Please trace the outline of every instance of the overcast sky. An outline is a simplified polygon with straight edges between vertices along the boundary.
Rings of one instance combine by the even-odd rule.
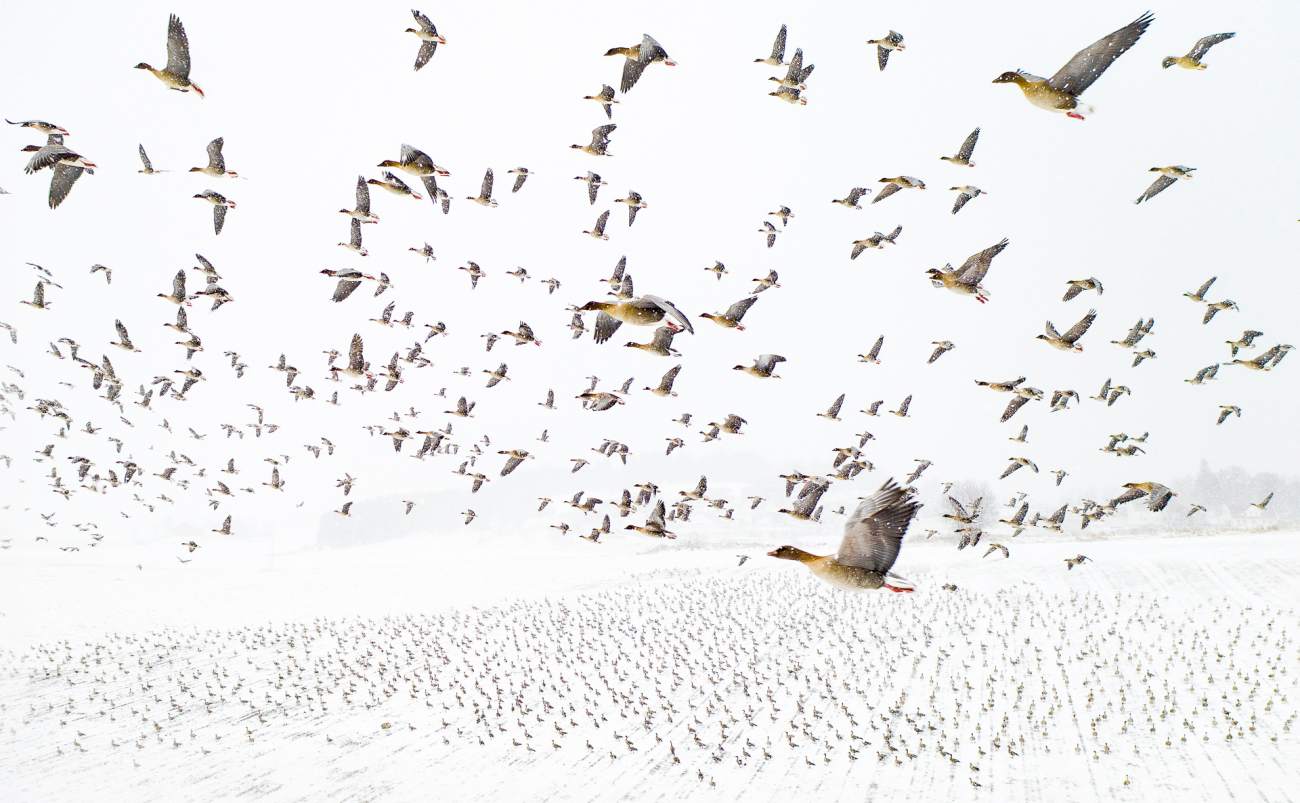
[[[829,472],[832,448],[875,434],[864,452],[877,471],[835,485],[825,500],[835,508],[930,459],[921,487],[934,504],[939,480],[985,481],[1000,494],[1025,489],[1046,507],[1135,481],[1172,481],[1200,464],[1293,474],[1300,429],[1294,410],[1298,356],[1268,374],[1225,365],[1207,386],[1185,384],[1200,368],[1230,359],[1225,341],[1261,329],[1255,350],[1296,341],[1297,164],[1290,155],[1298,113],[1279,91],[1299,21],[1294,6],[1185,3],[1160,10],[1146,35],[1083,95],[1097,112],[1084,123],[1040,110],[993,78],[1011,68],[1050,76],[1078,50],[1142,14],[1144,7],[1111,2],[1026,13],[1023,4],[938,3],[800,8],[774,3],[543,7],[527,3],[424,8],[448,42],[419,73],[407,6],[139,3],[126,7],[65,5],[76,24],[51,26],[42,7],[8,3],[0,13],[0,58],[11,76],[2,115],[51,121],[70,129],[66,144],[99,166],[56,211],[46,207],[49,172],[27,177],[20,148],[44,137],[14,126],[0,132],[10,156],[0,162],[2,319],[19,330],[17,346],[0,336],[0,373],[26,391],[0,438],[14,465],[0,474],[5,532],[36,530],[40,511],[169,551],[178,522],[209,531],[231,513],[241,534],[293,533],[304,543],[344,500],[332,481],[350,472],[360,527],[370,505],[429,499],[413,513],[431,533],[460,528],[465,508],[480,516],[465,532],[548,531],[558,520],[589,528],[568,508],[536,514],[536,497],[568,498],[581,489],[608,501],[635,482],[657,482],[670,502],[702,475],[738,509],[731,529],[776,527],[782,471]],[[680,361],[622,348],[653,330],[624,325],[608,344],[569,340],[567,306],[605,297],[610,269],[625,254],[638,292],[668,297],[696,321],[696,333],[677,336]],[[164,295],[181,267],[200,290],[194,253],[211,259],[236,301],[213,313],[196,300],[189,321],[206,348],[191,361],[208,377],[182,402],[155,399],[152,412],[135,407],[136,387],[187,365]],[[361,396],[325,379],[325,349],[344,351],[357,331],[375,368],[424,334],[370,323],[391,300],[421,324],[445,321],[450,336],[426,344],[433,368],[409,369],[398,391]],[[374,179],[408,142],[450,170],[451,213],[375,189],[364,259],[344,249],[357,174]],[[48,489],[50,465],[76,488],[68,455],[89,456],[101,473],[129,454],[155,474],[174,448],[208,469],[184,490],[149,475],[144,486],[63,500]],[[619,80],[623,60],[601,54],[653,34],[680,66],[653,65],[615,109],[610,159],[571,150],[607,119],[585,96]],[[416,463],[361,428],[415,406],[408,430],[442,427],[458,395],[478,402],[474,419],[454,424],[461,455]],[[1005,237],[1011,240],[988,274],[989,304],[932,288],[924,271],[962,260]],[[778,69],[760,65],[782,23],[813,72],[802,108],[767,97]],[[44,352],[59,337],[72,337],[93,362],[107,353],[124,381],[125,423],[89,388],[89,373]],[[164,64],[168,13],[184,20],[201,97],[170,91],[135,63]],[[973,383],[1022,377],[1045,392],[1072,388],[1086,399],[1063,413],[1036,401],[999,424],[1007,399]],[[774,268],[783,287],[761,294],[739,333],[694,317],[723,310]],[[338,305],[323,268],[387,272],[395,287],[376,299],[369,284]],[[927,183],[856,212],[827,202],[902,173]],[[1063,331],[1094,307],[1099,315],[1079,354],[1061,353],[1035,339],[1049,318]],[[574,398],[594,373],[608,390],[635,376],[626,406],[590,414]],[[104,431],[54,440],[55,424],[26,409],[34,398],[60,399],[80,429],[88,418]],[[1206,56],[1207,71],[1161,70],[1160,61],[1221,30],[1239,33]],[[1154,317],[1153,359],[1133,369],[1131,351],[1110,344],[1142,317]],[[255,487],[211,511],[204,493],[230,456],[243,469],[231,487]],[[495,479],[476,495],[452,472],[485,433],[492,439],[476,469]],[[1156,166],[1196,166],[1196,176],[1135,207]],[[237,179],[188,174],[218,135]],[[272,366],[283,352],[319,398],[296,404]],[[513,329],[524,319],[543,347],[498,345],[486,355],[480,334]],[[1112,433],[1150,434],[1142,457],[1120,459],[1100,452]],[[705,445],[697,432],[731,412],[748,419],[744,435]],[[730,369],[769,351],[787,357],[776,380],[760,380]],[[1204,306],[1181,297],[1217,274],[1208,298],[1240,305],[1202,326]],[[29,261],[54,272],[48,312],[21,306],[37,280]],[[849,259],[852,241],[900,226],[897,247]],[[191,196],[211,188],[239,203],[215,237],[210,205]],[[883,74],[867,41],[894,29],[906,38]],[[796,213],[770,250],[758,228],[783,203]],[[869,418],[856,411],[881,398],[890,410],[912,393],[911,418]],[[1106,291],[1061,303],[1067,279],[1099,277]],[[975,169],[942,163],[980,126]],[[589,451],[608,437],[630,445],[626,468]],[[496,171],[496,210],[471,204],[487,167]],[[641,392],[679,361],[676,399]],[[1133,390],[1110,408],[1089,400],[1108,378]],[[1044,473],[997,480],[1011,456],[1031,458]],[[260,405],[280,431],[254,439],[248,403]],[[952,187],[968,183],[987,191],[954,217]],[[509,477],[497,477],[510,447],[538,455]],[[630,229],[620,199],[632,188],[649,204]],[[270,458],[288,454],[283,494],[267,488]],[[594,207],[577,177],[591,169],[607,180]],[[128,327],[139,355],[111,348],[116,317]],[[483,371],[506,361],[512,381],[485,390]],[[581,235],[611,208],[607,243]],[[140,176],[136,145],[143,144],[162,175]],[[326,436],[339,450],[315,461],[303,448]],[[521,165],[537,174],[515,195],[507,171]],[[682,537],[723,527],[700,511]],[[475,291],[460,268],[470,259],[488,273]],[[846,392],[841,423],[815,417]],[[880,366],[856,361],[883,334]],[[1240,405],[1243,416],[1215,426],[1219,405]],[[237,380],[223,351],[236,351],[250,368]],[[953,340],[957,349],[927,365],[936,340]],[[113,268],[112,285],[87,271],[98,262]],[[54,462],[31,462],[45,444],[56,443]],[[720,280],[703,270],[718,259],[731,272]],[[244,440],[224,438],[222,422],[245,429]],[[406,251],[430,242],[434,263]],[[504,273],[520,265],[534,278],[522,283]],[[773,500],[750,514],[746,495]],[[595,461],[571,477],[571,457]],[[537,407],[554,388],[558,410]],[[688,445],[666,458],[667,437]],[[1059,490],[1047,471],[1071,472]],[[1028,444],[1007,442],[1028,424]],[[127,442],[117,456],[106,435]],[[337,388],[342,407],[323,404]]]

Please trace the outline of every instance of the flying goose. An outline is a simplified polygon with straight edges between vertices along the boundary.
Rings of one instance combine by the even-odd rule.
[[[1216,422],[1216,424],[1220,425],[1231,416],[1236,415],[1239,419],[1241,416],[1241,411],[1240,407],[1233,405],[1220,405],[1220,409],[1221,411]]]
[[[1181,166],[1170,166],[1161,168],[1157,167],[1150,168],[1149,172],[1156,172],[1161,173],[1142,195],[1133,202],[1139,204],[1154,197],[1180,179],[1184,180],[1193,178],[1192,173],[1196,168]]]
[[[352,210],[341,209],[339,212],[362,222],[379,223],[379,217],[370,212],[370,199],[369,186],[363,176],[359,175],[355,192],[356,208]],[[428,257],[432,258],[431,248]]]
[[[1256,503],[1250,503],[1250,505],[1262,511],[1266,509],[1267,506],[1274,496],[1274,492],[1270,492],[1263,501]]]
[[[1205,302],[1205,294],[1209,288],[1216,280],[1218,276],[1215,276],[1206,281],[1195,293],[1183,293],[1184,296],[1196,302]]]
[[[607,241],[610,238],[604,232],[605,227],[611,211],[607,210],[601,214],[592,230],[588,231],[583,231],[582,233],[590,236],[595,239]]]
[[[840,199],[836,199],[831,202],[850,208],[861,211],[862,207],[859,204],[859,200],[866,195],[871,194],[871,189],[860,187],[853,187],[847,197]]]
[[[898,225],[888,236],[880,232],[875,232],[871,237],[853,242],[853,249],[851,253],[851,259],[856,259],[866,248],[883,248],[884,244],[896,244],[896,239],[901,233],[902,226]]]
[[[1067,570],[1072,570],[1076,565],[1080,565],[1086,561],[1092,560],[1086,556],[1079,554],[1075,558],[1063,559],[1067,564]]]
[[[733,370],[739,370],[759,378],[780,378],[773,373],[778,362],[785,362],[786,358],[782,356],[773,354],[761,354],[752,366],[746,366],[740,365],[734,366]],[[840,402],[842,403],[842,396]]]
[[[962,265],[960,269],[954,271],[949,263],[943,270],[931,268],[927,271],[933,286],[937,288],[946,288],[957,294],[974,296],[981,304],[988,300],[987,292],[981,283],[987,274],[993,259],[1009,245],[1009,239],[1005,239],[969,257]]]
[[[644,527],[632,525],[626,525],[624,530],[632,530],[653,537],[675,539],[676,535],[666,529],[665,514],[665,503],[660,499],[651,512]]]
[[[1004,479],[1011,474],[1023,467],[1028,466],[1035,473],[1039,473],[1035,464],[1027,458],[1018,458],[1014,457],[1010,458],[1011,462],[998,479]]]
[[[115,321],[115,326],[119,339],[117,342],[110,342],[110,344],[118,347],[124,350],[138,353],[141,351],[135,348],[131,342],[126,328],[119,319]]]
[[[1245,330],[1241,338],[1235,341],[1225,341],[1232,349],[1231,356],[1235,358],[1239,350],[1253,347],[1254,340],[1258,337],[1262,336],[1262,332],[1254,330]]]
[[[526,459],[534,459],[534,456],[526,451],[520,450],[510,450],[508,451],[499,451],[498,454],[503,454],[508,455],[508,459],[506,463],[503,467],[500,476],[505,476],[509,474],[522,463]]]
[[[1167,57],[1162,60],[1162,68],[1166,69],[1175,65],[1185,69],[1202,70],[1207,68],[1201,61],[1212,46],[1234,37],[1236,33],[1230,32],[1206,36],[1197,41],[1195,45],[1187,55],[1180,57]]]
[[[973,167],[976,165],[970,160],[979,137],[980,129],[978,126],[965,140],[956,155],[951,157],[940,157],[942,160],[947,161],[955,165]]]
[[[475,197],[468,197],[466,198],[488,208],[496,208],[499,204],[491,197],[493,186],[493,173],[491,168],[487,168],[483,179],[479,196]]]
[[[1093,309],[1063,335],[1057,332],[1051,321],[1047,321],[1045,334],[1038,335],[1036,339],[1042,339],[1055,348],[1065,351],[1082,352],[1084,348],[1076,343],[1088,330],[1096,318],[1097,310]]]
[[[968,185],[959,187],[951,187],[950,191],[957,191],[960,193],[956,200],[952,209],[951,214],[955,215],[966,203],[982,194],[987,194],[985,191],[973,186]]]
[[[1142,340],[1144,336],[1150,333],[1154,323],[1154,318],[1144,320],[1140,318],[1138,322],[1133,326],[1123,340],[1119,341],[1111,341],[1113,344],[1120,345],[1125,348],[1133,348],[1136,344]]]
[[[865,44],[877,46],[878,62],[879,70],[883,72],[887,64],[889,58],[890,52],[895,50],[902,51],[906,49],[903,43],[903,36],[896,31],[890,30],[888,35],[880,39],[868,40]]]
[[[229,176],[233,178],[237,177],[237,173],[226,169],[222,150],[224,143],[224,137],[217,137],[207,145],[207,151],[209,162],[206,167],[196,167],[190,168],[189,172],[193,173],[198,172],[213,177]]]
[[[615,199],[615,203],[623,203],[627,205],[629,217],[629,227],[633,224],[639,209],[648,208],[648,205],[642,200],[642,196],[637,191],[629,190],[628,197],[623,199]]]
[[[627,301],[615,302],[590,301],[574,311],[598,311],[594,335],[595,343],[600,344],[608,341],[622,323],[644,326],[657,324],[669,317],[669,326],[678,326],[693,334],[693,328],[688,318],[677,309],[671,302],[653,295],[645,295]]]
[[[662,378],[658,386],[654,388],[647,387],[643,388],[661,397],[671,396],[676,397],[678,394],[672,390],[673,384],[682,366],[679,364],[668,370]]]
[[[418,201],[423,197],[411,190],[401,179],[390,172],[386,171],[382,173],[383,179],[367,179],[366,184],[378,186],[394,194],[401,196],[408,196]]]
[[[884,335],[880,335],[869,352],[866,354],[861,354],[857,355],[860,362],[875,364],[880,364],[879,354],[883,344]]]
[[[680,356],[676,349],[672,347],[673,338],[680,330],[667,326],[659,326],[653,333],[651,342],[647,344],[642,344],[631,342],[625,344],[626,347],[634,347],[661,356]],[[580,325],[580,316],[575,313],[575,318]],[[582,332],[575,332],[575,336]]]
[[[773,557],[798,561],[807,565],[818,578],[838,588],[852,591],[885,588],[895,592],[904,592],[916,590],[908,581],[890,571],[898,556],[907,528],[920,505],[891,479],[877,492],[862,502],[846,522],[844,539],[836,556],[816,556],[792,546],[783,546],[767,554]]]
[[[174,14],[169,17],[167,44],[167,65],[161,70],[152,68],[148,63],[138,63],[136,69],[148,70],[170,89],[188,93],[192,88],[200,97],[204,97],[203,91],[189,80],[191,66],[188,40],[181,20]]]
[[[763,221],[763,227],[757,231],[766,235],[767,248],[772,248],[775,243],[778,231],[773,224],[767,221]]]
[[[206,190],[204,192],[194,195],[194,198],[203,199],[213,204],[215,233],[219,235],[223,229],[227,208],[232,209],[236,207],[236,203],[227,199],[216,191]],[[359,248],[359,232],[355,237]]]
[[[1067,282],[1068,287],[1063,297],[1062,301],[1068,301],[1074,298],[1086,290],[1096,290],[1098,296],[1102,295],[1104,289],[1100,281],[1096,277],[1091,277],[1087,279],[1075,280],[1071,280]]]
[[[150,160],[145,151],[142,144],[138,144],[138,154],[144,167],[138,173],[147,175],[151,175],[170,171],[155,170],[152,165]]]
[[[820,417],[833,421],[840,421],[839,414],[846,395],[847,394],[841,394],[829,407],[826,412],[817,414]]]
[[[784,66],[784,54],[786,45],[787,31],[787,26],[783,24],[780,29],[777,35],[772,48],[771,55],[762,59],[755,59],[753,63],[759,63],[775,67]]]
[[[744,331],[745,327],[741,325],[742,318],[758,299],[756,296],[751,295],[732,304],[725,313],[715,314],[703,313],[699,317],[706,318],[725,328],[731,328],[740,331]]]
[[[926,364],[931,364],[944,354],[955,348],[955,344],[950,341],[935,341],[931,344],[937,346]]]
[[[518,332],[504,331],[499,334],[512,337],[515,341],[515,345],[518,346],[526,344],[541,345],[540,341],[535,338],[533,331],[530,326],[521,320],[519,323]]]
[[[899,176],[892,178],[883,178],[878,181],[886,184],[870,203],[874,204],[904,189],[926,189],[924,182],[917,178],[906,176]]]
[[[427,17],[417,10],[412,10],[413,16],[420,28],[407,28],[404,32],[415,34],[421,43],[414,65],[414,70],[418,71],[428,63],[434,55],[439,44],[446,44],[445,38],[439,35],[434,25]]]
[[[1076,54],[1049,80],[1019,70],[1002,73],[993,83],[1012,83],[1018,86],[1032,105],[1051,111],[1064,113],[1071,118],[1084,120],[1083,112],[1091,113],[1091,108],[1079,102],[1079,96],[1120,56],[1135,44],[1155,18],[1148,12],[1131,23],[1099,40]]]
[[[610,143],[609,135],[617,128],[617,124],[608,124],[592,129],[592,139],[590,144],[585,146],[576,144],[569,146],[595,156],[613,156],[607,152],[607,148]]]
[[[1239,311],[1238,306],[1232,300],[1226,300],[1219,302],[1209,303],[1203,320],[1203,324],[1208,324],[1215,315],[1220,311],[1228,309]]]
[[[620,90],[625,94],[636,84],[644,71],[650,64],[658,62],[668,66],[676,66],[677,62],[673,61],[659,43],[648,34],[644,34],[641,43],[627,47],[617,47],[609,49],[604,55],[609,56],[621,55],[625,57]]]
[[[590,96],[584,96],[583,99],[596,101],[600,104],[607,114],[607,119],[612,119],[612,104],[617,104],[620,102],[614,99],[615,92],[612,86],[606,85],[602,85],[601,92],[596,95]]]

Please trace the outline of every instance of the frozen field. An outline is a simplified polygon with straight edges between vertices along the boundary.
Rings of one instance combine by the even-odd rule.
[[[909,542],[897,568],[921,588],[917,593],[849,596],[816,583],[802,567],[765,558],[757,545],[669,550],[635,542],[491,540],[436,550],[413,539],[355,551],[315,552],[277,557],[275,570],[4,565],[0,571],[0,797],[9,800],[679,800],[878,800],[923,794],[958,800],[1295,800],[1300,781],[1293,724],[1300,706],[1295,533],[1013,544],[1011,561],[931,543]],[[1067,573],[1062,559],[1081,550],[1095,561]]]

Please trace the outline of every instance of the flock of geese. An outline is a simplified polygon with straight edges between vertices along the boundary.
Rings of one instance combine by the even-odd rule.
[[[26,365],[26,370],[10,366],[17,376],[0,385],[0,414],[34,419],[30,426],[54,425],[53,438],[77,437],[70,451],[51,443],[36,457],[52,491],[67,499],[80,494],[133,494],[135,503],[151,511],[161,502],[176,503],[169,495],[206,502],[225,523],[209,531],[222,537],[238,533],[240,518],[232,487],[215,475],[238,473],[234,463],[202,465],[173,449],[166,466],[133,450],[128,433],[113,426],[107,440],[92,440],[99,430],[85,413],[74,413],[47,390],[30,399],[23,385],[55,374],[53,367]],[[204,288],[190,293],[187,269],[177,271],[170,292],[156,295],[175,308],[175,321],[164,324],[187,338],[175,342],[186,351],[180,368],[150,379],[134,374],[129,357],[118,367],[94,344],[81,345],[67,337],[50,345],[50,354],[86,370],[92,389],[99,392],[105,414],[114,409],[124,427],[135,427],[126,416],[128,402],[148,413],[181,417],[177,405],[194,394],[234,394],[249,365],[241,355],[204,340],[191,327],[187,312],[201,299],[212,301],[211,314],[235,300],[214,264],[196,253]],[[836,555],[816,556],[790,545],[769,554],[804,563],[819,577],[840,588],[910,591],[913,586],[892,571],[908,526],[921,506],[914,484],[931,462],[923,462],[902,484],[890,480],[861,498],[856,510],[838,509],[846,517],[844,541]],[[594,349],[610,342],[624,325],[650,328],[649,342],[626,341],[623,345],[660,356],[679,357],[673,339],[695,334],[694,322],[704,319],[726,330],[745,331],[744,316],[767,293],[781,288],[776,270],[755,279],[749,293],[723,311],[689,315],[667,297],[636,292],[624,257],[606,281],[611,289],[605,298],[553,309],[556,316],[573,316],[569,326],[575,339],[591,333]],[[412,399],[412,374],[433,364],[426,350],[437,337],[463,337],[442,323],[417,322],[415,310],[400,310],[396,289],[385,309],[366,323],[423,334],[405,353],[395,351],[389,360],[368,357],[362,332],[353,333],[346,354],[329,348],[324,369],[299,370],[282,355],[269,369],[285,374],[285,391],[298,403],[344,405],[340,395],[403,392]],[[704,477],[694,490],[667,489],[672,478],[660,478],[664,486],[648,480],[621,493],[621,502],[613,503],[580,491],[568,504],[583,515],[609,513],[584,538],[595,543],[618,534],[670,539],[679,536],[675,528],[699,508],[730,520],[745,506],[708,493]],[[493,449],[488,435],[473,443],[458,442],[451,426],[416,429],[414,405],[408,414],[364,426],[372,434],[389,438],[398,456],[410,440],[418,460],[447,454],[462,457],[455,473],[466,478],[469,495],[548,456],[520,448]],[[1015,83],[1032,105],[1082,120],[1090,110],[1079,97],[1145,34],[1155,18],[1148,13],[1078,52],[1048,80],[1019,70],[1001,74],[993,83]],[[426,199],[444,215],[450,215],[453,199],[441,182],[452,173],[414,145],[402,144],[397,158],[378,161],[379,177],[357,176],[354,208],[338,210],[348,219],[349,237],[338,245],[362,259],[370,254],[363,244],[364,229],[381,221],[372,209],[371,187],[419,202]],[[676,66],[662,44],[647,34],[637,44],[611,48],[604,55],[623,59],[618,92],[609,83],[585,99],[599,103],[606,121],[592,130],[590,142],[570,147],[598,161],[610,156],[614,109],[641,80],[653,80],[653,65]],[[1108,501],[1085,500],[1052,513],[1030,512],[1023,497],[1012,501],[1011,538],[1030,525],[1060,532],[1068,511],[1077,514],[1082,528],[1114,514],[1121,505],[1141,499],[1152,513],[1162,511],[1178,493],[1156,480],[1117,482],[1115,496]],[[789,506],[778,511],[801,521],[822,521],[821,499],[834,482],[849,482],[875,467],[862,451],[875,436],[863,431],[854,445],[839,447],[825,473],[792,472],[782,477]],[[65,202],[82,173],[93,174],[96,165],[66,145],[67,129],[47,121],[29,120],[10,123],[47,138],[22,150],[33,153],[25,169],[28,174],[51,169],[48,204],[55,209]],[[926,271],[933,287],[986,304],[996,259],[1011,243],[1005,236],[953,268],[951,264]],[[167,61],[162,69],[139,63],[170,91],[205,95],[191,79],[190,42],[180,19],[173,14],[167,25]],[[1281,342],[1246,360],[1237,354],[1254,348],[1264,333],[1250,328],[1231,341],[1232,360],[1214,363],[1186,381],[1198,385],[1215,379],[1221,365],[1271,373],[1293,347]],[[793,104],[807,103],[801,96],[814,69],[799,48],[785,61],[788,28],[782,25],[768,57],[753,60],[765,66],[789,68],[772,95]],[[340,304],[356,297],[363,284],[373,288],[373,299],[396,287],[386,270],[322,269],[332,284],[328,297]],[[950,482],[938,497],[953,510],[944,516],[959,525],[960,547],[978,545],[986,525],[982,499],[960,500],[949,494]],[[977,385],[1011,397],[1000,421],[1009,422],[1021,408],[1049,397],[1022,377],[1003,381],[976,379]],[[1080,353],[1098,314],[1092,309],[1062,333],[1051,320],[1038,339],[1063,352]],[[633,379],[616,388],[600,388],[600,379],[590,376],[590,386],[573,396],[592,414],[616,409],[629,402]],[[33,315],[53,315],[61,285],[49,269],[28,262],[34,268],[32,300],[20,299]],[[425,14],[412,11],[417,27],[405,29],[420,40],[414,69],[427,68],[445,40]],[[1141,318],[1123,339],[1110,341],[1132,352],[1134,367],[1157,356],[1144,339],[1153,335],[1155,320]],[[280,493],[292,479],[288,455],[268,456],[269,480],[240,490],[250,493]],[[1162,66],[1201,70],[1209,48],[1234,36],[1225,32],[1203,38],[1187,56],[1166,58]],[[225,162],[221,136],[207,145],[208,163],[189,170],[216,180],[239,177]],[[1192,178],[1195,167],[1171,166],[1151,169],[1160,175],[1138,200],[1147,202],[1178,181]],[[527,322],[520,321],[516,329],[484,334],[486,352],[500,339],[518,346],[544,346]],[[766,353],[734,369],[762,381],[777,379],[784,355]],[[882,178],[871,205],[910,190],[926,190],[925,182],[909,175]],[[1219,311],[1240,309],[1233,300],[1208,301],[1214,277],[1186,296],[1205,308],[1203,323],[1209,326]],[[699,432],[707,442],[741,434],[747,420],[732,412]],[[898,244],[902,226],[853,242],[850,258]],[[222,235],[227,214],[237,203],[211,188],[192,196],[212,203],[215,235]],[[769,249],[797,215],[783,204],[759,230]],[[866,44],[877,48],[879,70],[884,71],[891,54],[905,52],[903,35],[893,31]],[[938,157],[956,167],[974,168],[980,128],[969,133],[955,155]],[[223,350],[232,370],[219,377],[192,364],[193,357],[206,350]],[[1113,435],[1103,452],[1130,457],[1142,454],[1147,435],[1136,437]],[[643,390],[662,397],[678,397],[674,385],[683,364],[676,364]],[[1084,293],[1104,294],[1102,280],[1092,277],[1068,281],[1063,299],[1066,303]],[[463,199],[487,208],[497,208],[493,170],[484,173],[478,194]],[[259,420],[245,428],[223,423],[227,439],[248,429],[271,434],[281,427],[263,420],[263,409],[250,403]],[[1059,412],[1084,403],[1077,391],[1061,388],[1051,393],[1050,410]],[[474,418],[476,401],[462,395],[440,412],[453,418]],[[649,205],[635,189],[615,201],[627,205],[629,228]],[[1133,390],[1108,379],[1095,399],[1110,407]],[[607,458],[617,456],[625,466],[636,457],[628,444],[607,440],[597,451]],[[518,166],[510,193],[548,191],[528,180],[535,172]],[[485,391],[512,379],[506,360],[486,369]],[[573,177],[584,184],[592,207],[606,183],[595,171]],[[856,186],[834,204],[854,210],[874,191]],[[136,351],[125,323],[116,319],[117,340],[107,344],[130,353]],[[951,211],[955,215],[984,191],[964,184]],[[603,241],[611,210],[605,210],[584,234]],[[324,437],[303,446],[316,457],[334,454],[332,441]],[[470,260],[461,267],[475,289],[488,272]],[[1018,455],[1000,476],[1004,478],[1024,467],[1039,473],[1034,460]],[[182,563],[213,540],[192,538],[182,543]],[[112,270],[97,264],[80,281],[112,281]],[[883,335],[868,353],[857,355],[862,363],[880,363]],[[842,393],[820,417],[840,423]],[[437,260],[433,245],[407,249],[427,263]],[[931,364],[956,347],[952,341],[936,341]],[[888,413],[907,419],[913,397],[909,395]],[[1223,405],[1217,424],[1244,413],[1237,405]],[[146,177],[157,173],[142,144],[138,151]],[[683,437],[666,438],[668,456],[687,445]],[[551,387],[539,406],[552,411],[559,403]],[[489,469],[483,466],[492,452],[506,457],[503,465]],[[326,394],[311,386],[324,381],[339,382],[339,389]],[[84,525],[94,547],[103,536],[98,525]],[[708,270],[720,281],[730,271],[718,261]],[[635,514],[646,521],[614,527],[611,518],[625,519]],[[521,267],[506,274],[524,283],[533,277]],[[860,411],[868,416],[879,416],[884,399]],[[20,325],[1,324],[17,345]],[[458,514],[470,525],[479,515],[470,507]],[[544,301],[560,288],[559,280],[551,278]],[[591,462],[585,458],[572,459],[574,474]],[[209,56],[199,64],[218,70],[220,61]],[[189,437],[199,441],[207,436],[188,424]],[[989,553],[1011,554],[1005,545],[994,544]],[[216,511],[224,503],[237,507],[233,515]],[[139,488],[160,492],[152,499],[141,498]],[[335,514],[352,516],[350,499]],[[1028,443],[1027,425],[1013,441]],[[68,544],[60,548],[74,552],[88,544]],[[751,495],[749,511],[765,500]],[[138,385],[138,400],[130,400],[130,386]],[[562,522],[553,527],[567,534],[571,525]],[[345,496],[356,480],[346,475]],[[677,422],[692,427],[688,412]],[[448,511],[432,511],[445,523]],[[1056,470],[1058,486],[1068,471]],[[404,501],[408,516],[416,502]],[[1205,508],[1193,503],[1189,516]],[[5,456],[6,466],[22,456]],[[455,373],[473,376],[468,366]],[[1083,562],[1070,558],[1069,569]],[[172,431],[165,417],[160,425]],[[188,436],[173,432],[179,442]]]

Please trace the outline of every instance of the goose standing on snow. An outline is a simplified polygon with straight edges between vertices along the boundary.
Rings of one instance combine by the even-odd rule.
[[[1110,65],[1137,42],[1155,18],[1148,12],[1124,27],[1099,40],[1076,54],[1049,80],[1019,70],[1002,73],[993,83],[1012,83],[1017,85],[1031,104],[1050,111],[1061,112],[1075,119],[1084,120],[1083,112],[1091,112],[1091,108],[1079,102],[1079,96],[1096,81]]]
[[[201,97],[205,97],[203,91],[189,80],[191,66],[188,40],[181,20],[174,14],[169,17],[167,44],[167,62],[163,70],[155,69],[146,63],[136,64],[136,69],[148,70],[169,88],[186,93],[192,89]]]
[[[891,571],[901,549],[901,544],[907,529],[919,506],[891,479],[880,490],[863,501],[846,522],[844,538],[836,555],[817,556],[792,546],[783,546],[771,552],[768,556],[802,562],[820,579],[835,587],[852,591],[884,588],[896,592],[909,592],[915,590],[911,583]]]

